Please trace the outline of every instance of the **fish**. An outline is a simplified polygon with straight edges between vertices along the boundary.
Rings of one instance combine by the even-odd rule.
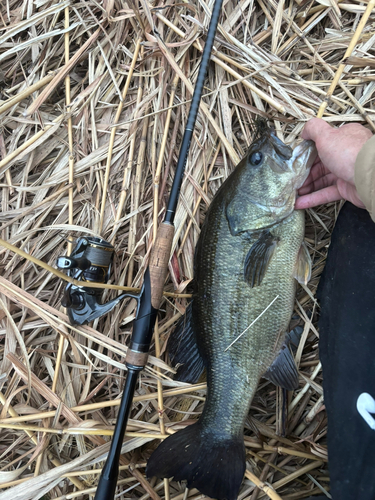
[[[209,207],[201,230],[194,257],[194,290],[192,300],[170,339],[168,346],[177,370],[177,379],[195,383],[205,368],[207,375],[207,395],[203,411],[199,420],[165,439],[152,454],[147,464],[146,473],[148,477],[172,478],[177,481],[186,480],[188,488],[196,488],[205,495],[220,500],[235,500],[239,493],[245,470],[246,456],[243,436],[244,424],[260,378],[265,377],[289,391],[298,388],[298,371],[285,339],[293,310],[297,281],[307,284],[311,273],[311,260],[304,242],[304,211],[294,209],[297,191],[306,179],[317,154],[313,141],[304,141],[293,150],[279,139],[274,130],[263,124],[244,157],[218,190]]]

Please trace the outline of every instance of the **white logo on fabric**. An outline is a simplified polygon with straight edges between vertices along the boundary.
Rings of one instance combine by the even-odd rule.
[[[370,427],[371,429],[375,430],[375,420],[371,414],[375,414],[375,400],[370,394],[366,393],[362,393],[357,400],[357,409],[360,414],[366,422]]]

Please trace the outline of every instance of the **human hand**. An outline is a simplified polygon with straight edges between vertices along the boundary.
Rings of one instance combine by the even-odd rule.
[[[299,197],[296,201],[295,208],[299,209],[310,208],[322,204],[344,199],[361,208],[366,208],[360,199],[354,184],[354,168],[357,155],[364,144],[372,137],[372,133],[361,124],[346,124],[339,128],[333,128],[320,118],[314,118],[307,122],[301,135],[303,139],[314,141],[317,147],[318,155],[304,184],[298,191]]]

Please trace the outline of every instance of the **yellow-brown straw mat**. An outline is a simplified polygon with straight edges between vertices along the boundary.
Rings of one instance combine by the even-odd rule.
[[[114,0],[56,1],[4,0],[0,5],[0,208],[0,272],[0,499],[92,499],[115,421],[125,377],[124,358],[136,307],[134,300],[125,302],[89,326],[71,328],[60,300],[67,281],[50,271],[59,255],[67,255],[78,236],[101,236],[115,245],[115,263],[103,300],[115,297],[123,287],[140,288],[156,228],[163,216],[200,61],[213,2],[159,2]],[[200,493],[174,481],[146,480],[145,463],[161,439],[200,417],[206,394],[205,382],[193,385],[175,382],[167,353],[168,336],[189,302],[194,250],[205,213],[213,196],[252,142],[252,122],[256,116],[266,117],[283,141],[294,146],[306,121],[319,113],[333,126],[356,121],[374,130],[374,1],[347,0],[227,0],[224,4],[190,151],[175,222],[176,230],[163,303],[148,365],[141,373],[125,438],[117,493],[119,498],[181,500],[202,498]],[[247,468],[239,500],[273,499],[296,500],[329,490],[326,436],[327,422],[322,395],[322,374],[319,360],[315,294],[340,203],[309,210],[306,214],[306,242],[313,260],[312,280],[297,291],[294,320],[305,328],[295,357],[301,374],[299,390],[289,394],[287,423],[284,430],[282,391],[262,379],[245,426]]]

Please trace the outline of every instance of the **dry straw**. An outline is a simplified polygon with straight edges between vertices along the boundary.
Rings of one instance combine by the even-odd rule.
[[[124,381],[124,358],[136,309],[134,301],[127,301],[90,326],[71,328],[60,302],[67,278],[55,269],[56,258],[69,250],[75,238],[85,235],[100,235],[115,244],[116,256],[110,281],[103,291],[105,302],[123,289],[139,289],[157,228],[166,206],[213,2],[123,2],[119,0],[61,2],[6,0],[0,5],[0,267],[0,457],[0,500],[27,500],[33,498],[92,498],[113,428]],[[189,302],[194,250],[210,199],[252,142],[251,122],[256,115],[267,117],[281,139],[293,145],[307,120],[318,113],[334,126],[356,121],[374,129],[373,95],[375,87],[374,64],[374,0],[362,5],[360,1],[229,0],[224,6],[191,147],[176,218],[176,230],[165,293],[148,364],[139,381],[123,447],[122,465],[118,486],[119,498],[182,500],[201,498],[201,494],[173,481],[145,480],[145,463],[159,440],[199,418],[206,394],[206,383],[187,385],[174,380],[167,352],[168,336]],[[239,499],[302,499],[329,489],[326,440],[327,421],[322,398],[322,373],[319,361],[315,294],[339,206],[332,204],[306,213],[306,242],[314,261],[311,283],[298,289],[293,326],[297,321],[305,327],[296,357],[300,372],[300,388],[288,397],[288,416],[283,426],[282,393],[269,382],[261,381],[245,427],[247,469]]]

